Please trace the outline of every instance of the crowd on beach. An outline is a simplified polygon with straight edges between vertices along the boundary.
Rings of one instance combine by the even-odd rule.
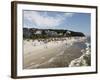
[[[48,48],[48,46],[50,43],[53,44],[57,45],[58,44],[63,44],[63,42],[66,46],[68,43],[71,44],[76,41],[80,41],[85,39],[85,37],[64,37],[62,38],[53,38],[43,39],[39,39],[31,40],[32,46],[35,46],[33,47],[37,46],[44,45],[44,48]],[[25,40],[28,42],[30,40]]]
[[[66,64],[67,66],[69,66],[69,67],[88,66],[91,65],[91,46],[90,43],[87,42],[87,37],[62,37],[62,38],[35,39],[33,40],[33,39],[26,39],[26,40],[24,40],[24,54],[28,55],[28,52],[30,54],[31,53],[31,54],[34,54],[34,51],[35,53],[39,53],[40,54],[40,56],[43,55],[43,58],[41,59],[42,60],[42,59],[46,59],[47,54],[50,55],[51,54],[51,55],[54,55],[54,56],[49,59],[48,57],[46,63],[45,62],[40,64],[36,64],[36,66],[33,65],[32,67],[34,67],[37,68],[37,65],[38,65],[38,67],[41,67],[41,66],[51,66],[52,67],[53,66],[54,67],[56,63],[57,63],[57,65],[56,66],[58,66],[60,64],[61,67],[62,65],[64,66]],[[85,43],[86,47],[84,49],[80,49],[80,53],[77,53],[77,48],[75,48],[74,50],[76,50],[75,52],[71,50],[71,51],[67,54],[67,51],[66,50],[69,50],[69,47],[71,49],[71,47],[73,47],[74,46],[75,47],[75,44],[77,44],[76,46],[77,47],[78,45],[77,43],[80,43],[81,45],[84,45]],[[81,53],[81,55],[80,56],[78,55],[78,57],[77,58],[75,58],[69,62],[67,63],[67,59],[70,59],[68,58],[69,55],[71,57],[72,55],[76,55]],[[51,51],[54,51],[53,54],[51,54]],[[46,56],[44,56],[44,54],[46,53]],[[33,59],[34,57],[30,58]],[[55,55],[56,52],[57,54]],[[61,58],[63,57],[64,59]],[[81,42],[83,43],[81,44]],[[66,53],[64,53],[66,51]],[[48,54],[50,52],[50,54]],[[63,62],[64,64],[62,64]],[[79,48],[80,46],[78,47]],[[43,54],[40,53],[43,53]],[[72,53],[71,52],[72,51]],[[73,53],[75,53],[73,54]],[[59,61],[59,60],[61,60]],[[72,48],[73,49],[73,48]],[[79,49],[78,49],[79,50]],[[36,51],[36,52],[35,51]],[[37,55],[37,54],[36,54]],[[25,59],[26,60],[26,59]],[[30,60],[30,59],[29,59]],[[57,63],[58,62],[58,63]],[[30,65],[30,64],[29,65]]]

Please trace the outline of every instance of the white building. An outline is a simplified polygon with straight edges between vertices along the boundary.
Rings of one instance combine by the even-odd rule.
[[[39,30],[34,33],[36,34],[42,34],[42,32],[43,31]]]

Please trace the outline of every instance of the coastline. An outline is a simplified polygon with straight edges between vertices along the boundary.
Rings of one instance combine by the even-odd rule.
[[[53,41],[49,42],[46,44],[41,43],[40,45],[40,42],[36,42],[37,46],[36,44],[35,47],[31,40],[29,41],[24,40],[24,52],[23,67],[24,69],[28,69],[41,68],[47,68],[62,67],[68,67],[71,61],[82,56],[82,52],[80,51],[85,47],[81,47],[78,45],[86,45],[84,44],[85,42],[85,38],[80,38],[76,39],[74,38],[70,38],[72,39],[67,39],[63,41],[56,41],[58,42]]]

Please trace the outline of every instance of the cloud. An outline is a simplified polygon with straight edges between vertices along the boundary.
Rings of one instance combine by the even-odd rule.
[[[65,13],[63,14],[67,17],[72,17],[75,13]]]
[[[32,22],[33,25],[34,23],[35,27],[42,28],[54,28],[58,26],[62,23],[64,19],[68,17],[72,17],[73,15],[73,13],[64,13],[64,15],[63,16],[58,14],[57,14],[54,16],[50,16],[46,13],[48,12],[44,12],[44,14],[40,14],[39,12],[35,11],[24,11],[24,18],[29,21]],[[25,24],[26,24],[26,23],[25,22]]]

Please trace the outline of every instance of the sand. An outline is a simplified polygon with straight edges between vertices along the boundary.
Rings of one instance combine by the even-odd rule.
[[[32,40],[26,41],[28,40],[24,40],[23,45],[24,43],[24,48],[23,52],[24,50],[23,57],[23,68],[26,69],[42,68],[48,68],[63,67],[68,67],[68,66],[72,60],[73,60],[81,56],[82,54],[81,50],[85,48],[85,44],[84,44],[85,38],[80,38],[76,39],[74,38],[70,38],[72,39],[68,39],[63,41],[52,41],[45,44],[42,42],[35,41],[33,42]],[[84,46],[81,47],[81,45],[84,45]]]

